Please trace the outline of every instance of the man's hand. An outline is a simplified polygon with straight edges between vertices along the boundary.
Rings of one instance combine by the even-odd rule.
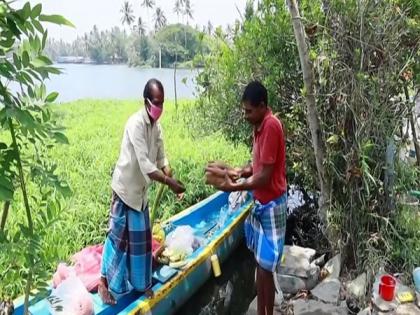
[[[179,181],[170,177],[167,177],[166,182],[170,189],[175,193],[179,195],[179,194],[183,194],[185,191],[186,190],[183,184]]]
[[[236,190],[235,185],[231,178],[227,173],[226,175],[223,181],[222,181],[218,184],[215,185],[216,188],[223,191],[227,192],[231,192]]]
[[[169,176],[167,177],[171,177],[173,176],[172,171],[172,169],[168,166],[166,166],[161,169],[164,175]]]

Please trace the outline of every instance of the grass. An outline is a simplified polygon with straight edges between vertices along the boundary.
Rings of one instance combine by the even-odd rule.
[[[139,101],[89,100],[80,100],[62,105],[58,105],[53,109],[60,123],[66,127],[66,134],[71,144],[57,146],[51,152],[52,157],[58,164],[58,168],[63,178],[67,180],[73,191],[73,196],[64,203],[62,218],[52,229],[45,242],[49,270],[53,271],[59,261],[66,261],[74,253],[88,245],[104,242],[107,225],[111,191],[110,186],[111,172],[118,157],[124,126],[129,116],[140,108]],[[165,219],[211,194],[214,189],[204,184],[204,167],[209,160],[222,159],[234,164],[244,164],[249,158],[249,149],[244,146],[235,146],[227,141],[220,133],[197,138],[189,128],[188,124],[191,103],[185,101],[180,103],[177,111],[173,103],[167,102],[162,120],[165,146],[168,158],[176,176],[185,184],[187,189],[184,200],[178,201],[168,189],[164,191],[157,217]],[[0,282],[0,295],[17,296],[23,291],[21,280],[5,279]],[[7,223],[10,230],[18,229],[17,222],[25,222],[23,209],[20,203],[15,202]],[[154,202],[155,186],[150,189],[150,201]]]

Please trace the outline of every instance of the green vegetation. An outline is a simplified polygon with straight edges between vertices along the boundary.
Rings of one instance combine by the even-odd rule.
[[[53,74],[60,74],[59,70],[52,66],[52,62],[43,52],[47,38],[47,32],[41,22],[46,22],[62,25],[73,26],[63,16],[42,14],[42,5],[38,4],[32,7],[28,1],[17,9],[11,7],[9,1],[1,1],[0,6],[0,132],[0,198],[2,204],[2,212],[0,224],[0,242],[2,255],[0,257],[0,282],[5,286],[9,285],[9,277],[15,276],[20,286],[20,292],[25,293],[24,306],[24,315],[28,314],[30,290],[37,287],[45,291],[47,274],[45,267],[49,254],[46,250],[45,241],[58,218],[61,208],[61,198],[70,195],[70,188],[56,175],[57,166],[49,158],[49,151],[58,143],[68,143],[60,127],[52,117],[48,105],[56,100],[58,93],[54,92],[47,94],[43,81]],[[15,208],[15,201],[21,208],[21,216],[18,221],[11,221]]]
[[[67,260],[74,253],[86,246],[103,242],[106,233],[111,192],[110,188],[111,172],[118,157],[124,125],[129,116],[139,109],[139,101],[104,101],[83,100],[51,108],[60,124],[66,127],[66,133],[70,144],[58,146],[51,151],[51,159],[58,162],[60,175],[68,182],[73,192],[73,196],[65,202],[59,220],[44,238],[46,260],[45,271],[52,273],[59,261]],[[163,194],[157,216],[165,219],[213,193],[212,187],[204,185],[204,168],[209,159],[223,159],[235,164],[244,164],[249,158],[249,149],[242,145],[234,146],[217,133],[207,137],[196,138],[186,123],[192,118],[188,113],[193,104],[185,101],[180,103],[176,111],[174,104],[168,101],[165,105],[165,109],[162,122],[164,131],[165,147],[171,165],[177,177],[185,183],[187,189],[184,200],[180,201],[167,189]],[[0,259],[0,295],[16,296],[23,292],[23,283],[19,273],[7,273],[13,265],[13,257],[1,254]],[[7,223],[12,234],[18,228],[16,222],[23,222],[25,213],[20,199],[14,203]],[[153,185],[150,201],[154,201],[155,189]]]
[[[342,252],[350,270],[377,270],[379,264],[386,262],[397,269],[410,272],[419,259],[419,217],[401,205],[398,198],[408,190],[420,187],[420,178],[416,166],[403,164],[393,169],[398,162],[398,148],[405,146],[406,140],[402,126],[413,117],[414,97],[419,88],[420,28],[420,7],[418,1],[407,0],[391,1],[299,1],[300,10],[311,64],[310,71],[314,73],[316,112],[321,127],[316,131],[321,139],[321,146],[312,143],[308,119],[314,118],[314,113],[308,113],[305,97],[308,93],[303,83],[300,61],[290,14],[284,1],[268,0],[257,3],[248,2],[244,22],[234,29],[231,37],[220,31],[216,33],[210,54],[205,59],[205,69],[199,74],[198,82],[203,91],[198,101],[200,110],[194,122],[204,134],[221,129],[227,137],[237,142],[249,143],[249,130],[241,116],[240,98],[244,85],[253,79],[260,79],[269,89],[269,102],[274,111],[279,114],[287,129],[287,144],[289,181],[302,184],[309,189],[321,191],[318,174],[319,168],[315,163],[315,152],[323,151],[325,158],[321,164],[325,169],[325,181],[331,193],[325,202],[329,205],[326,212],[324,229],[334,249]],[[393,150],[394,140],[397,150]]]
[[[56,61],[58,57],[73,56],[88,58],[94,63],[101,64],[127,63],[132,66],[144,66],[159,67],[159,55],[160,49],[162,56],[162,67],[173,67],[176,60],[179,63],[194,61],[195,57],[201,54],[208,53],[209,49],[205,39],[206,35],[188,25],[180,24],[164,25],[156,31],[147,35],[145,31],[140,26],[136,29],[129,32],[122,30],[118,27],[115,27],[110,30],[100,31],[95,25],[90,33],[78,38],[73,43],[69,43],[52,39],[48,40],[46,47],[46,54]],[[200,64],[193,64],[197,66]]]

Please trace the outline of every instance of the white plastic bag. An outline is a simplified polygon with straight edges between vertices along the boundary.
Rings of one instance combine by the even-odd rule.
[[[179,253],[184,253],[188,255],[194,251],[194,247],[196,243],[194,233],[194,231],[192,227],[188,225],[184,225],[178,227],[173,231],[167,235],[165,242],[166,245],[169,250]]]
[[[50,311],[51,315],[90,315],[94,314],[93,301],[91,296],[79,278],[74,275],[72,275],[59,284],[57,288],[52,290],[51,295],[47,299],[49,303]]]
[[[246,202],[247,196],[247,191],[234,191],[236,192],[231,192],[229,195],[228,201],[229,205],[229,209],[232,211],[234,211],[238,209]]]

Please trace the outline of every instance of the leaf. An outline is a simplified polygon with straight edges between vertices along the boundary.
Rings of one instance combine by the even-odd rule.
[[[57,186],[56,186],[58,191],[60,192],[62,196],[66,198],[71,197],[73,193],[71,189],[68,185],[64,185],[62,184]]]
[[[6,37],[6,39],[2,40],[1,42],[0,40],[0,45],[5,48],[7,49],[12,47],[15,42],[15,39],[11,36],[10,37]]]
[[[35,20],[33,20],[32,23],[35,27],[40,33],[44,33],[44,28],[43,28],[41,23],[39,21]]]
[[[69,144],[69,142],[67,138],[63,133],[59,132],[54,132],[53,135],[56,141],[59,143],[65,144]]]
[[[28,17],[29,17],[31,13],[31,9],[30,4],[29,2],[26,2],[22,10],[23,16],[22,16],[25,21]]]
[[[21,31],[17,28],[16,24],[11,18],[7,18],[6,22],[9,28],[15,36],[19,39],[20,39]]]
[[[42,21],[56,24],[60,25],[64,25],[72,27],[76,27],[73,24],[62,16],[58,15],[40,15],[39,18],[40,21]]]
[[[15,108],[13,111],[14,116],[20,123],[28,128],[32,128],[36,127],[36,122],[34,118],[32,116],[29,111],[25,110],[20,110],[22,109]]]
[[[13,53],[13,61],[17,69],[20,70],[21,68],[21,62],[19,56],[15,53]]]
[[[13,195],[14,189],[12,182],[7,178],[3,175],[0,178],[0,200],[5,201],[9,201],[13,199]]]
[[[37,37],[31,37],[29,40],[30,45],[33,51],[35,52],[39,52],[41,44],[39,38]]]
[[[32,63],[33,66],[37,68],[46,66],[47,64],[44,60],[38,57],[34,59],[33,59],[31,63]]]
[[[58,68],[51,66],[46,66],[44,67],[40,67],[39,69],[44,71],[48,74],[49,73],[56,74],[58,74],[56,75],[61,74],[61,70]]]
[[[22,62],[24,67],[28,67],[29,66],[30,58],[28,53],[25,49],[25,51],[23,51],[22,56]]]
[[[59,94],[58,92],[53,92],[51,93],[46,97],[45,102],[50,103],[54,102],[57,98]]]
[[[43,51],[45,48],[48,35],[48,31],[46,29],[44,33],[43,34],[42,41],[42,45],[41,46]]]
[[[33,25],[29,22],[31,21],[27,21],[26,23],[25,21],[24,28],[28,29],[31,33],[35,33],[35,31]]]
[[[47,56],[41,55],[37,57],[45,62],[45,64],[49,65],[53,64],[51,60]]]
[[[32,8],[31,17],[34,19],[39,16],[42,10],[42,4],[40,3],[36,5]]]
[[[332,144],[337,144],[339,139],[337,135],[333,135],[327,139],[327,143]]]

